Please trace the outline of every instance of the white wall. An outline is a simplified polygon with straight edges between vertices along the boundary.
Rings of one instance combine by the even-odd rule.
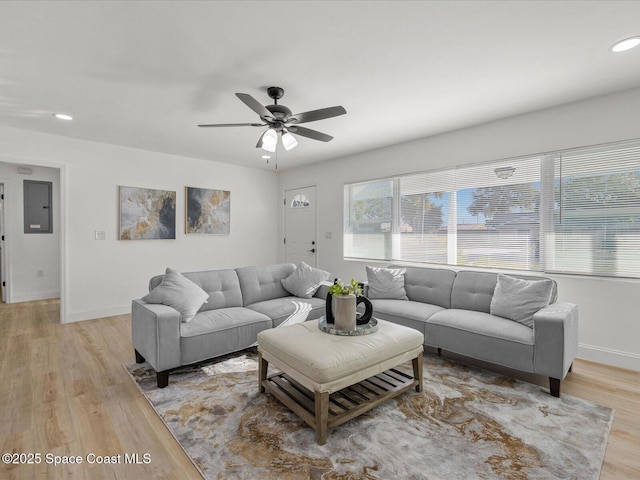
[[[5,299],[9,302],[20,302],[60,297],[60,204],[58,200],[60,196],[59,170],[44,167],[30,166],[32,175],[19,175],[17,165],[3,162],[0,154],[0,182],[5,184],[5,199],[4,203],[5,213],[6,282]],[[53,234],[25,234],[23,208],[24,203],[23,190],[23,180],[52,181],[53,205],[52,213],[53,219]]]
[[[10,128],[0,127],[0,160],[7,162],[49,166],[60,168],[62,235],[63,254],[62,259],[63,283],[62,311],[63,321],[75,321],[130,312],[131,300],[146,294],[149,277],[163,272],[167,265],[182,271],[224,268],[274,263],[278,256],[277,206],[278,199],[277,174],[272,171],[239,167],[212,161],[194,159]],[[118,241],[118,185],[171,190],[177,191],[176,226],[176,240]],[[231,190],[231,234],[226,236],[202,235],[184,235],[185,209],[184,186]],[[95,230],[106,230],[106,241],[95,240]]]
[[[634,138],[640,138],[640,124],[636,115],[640,110],[640,88],[506,119],[309,166],[284,171],[279,174],[280,196],[287,189],[316,184],[318,194],[318,266],[343,279],[355,278],[365,280],[365,262],[343,260],[342,241],[343,223],[343,187],[345,183],[372,179],[398,174],[435,169]],[[559,300],[574,302],[580,306],[579,357],[640,371],[640,281],[571,276],[553,276],[559,284]],[[280,233],[283,231],[283,213],[279,214]],[[333,239],[326,239],[326,232],[331,232]]]

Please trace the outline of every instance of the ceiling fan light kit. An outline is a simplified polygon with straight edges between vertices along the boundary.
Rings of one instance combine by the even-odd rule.
[[[263,145],[262,148],[267,152],[268,152],[272,153],[276,151],[276,145],[274,144],[272,145]]]
[[[298,143],[294,136],[290,133],[286,132],[282,134],[282,142],[284,147],[287,151],[292,149],[296,147]]]
[[[280,87],[268,87],[267,93],[274,101],[273,105],[264,106],[250,95],[242,93],[236,93],[237,97],[257,114],[263,123],[215,124],[207,124],[197,125],[201,127],[229,127],[238,126],[269,127],[259,138],[256,148],[261,148],[269,152],[275,152],[279,136],[281,137],[283,146],[287,151],[296,147],[299,143],[293,134],[319,141],[327,142],[333,139],[333,137],[318,131],[296,125],[335,117],[347,113],[343,106],[331,107],[295,114],[286,106],[278,104],[278,100],[284,96],[284,90]]]
[[[274,146],[277,144],[278,136],[275,130],[270,128],[263,134],[262,139],[262,143],[264,148],[265,146],[269,147]]]

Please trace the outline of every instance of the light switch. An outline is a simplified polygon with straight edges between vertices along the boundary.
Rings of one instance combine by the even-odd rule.
[[[104,231],[95,231],[95,240],[106,240],[106,232]]]

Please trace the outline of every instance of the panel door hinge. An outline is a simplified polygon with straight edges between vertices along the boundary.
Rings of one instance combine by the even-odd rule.
[[[286,246],[286,238],[285,236],[283,244],[284,243]]]
[[[286,198],[284,198],[283,203],[284,206],[285,204],[285,207],[287,203]]]
[[[2,284],[3,287],[6,287],[6,281],[3,281]]]
[[[1,241],[5,241],[5,237],[3,234],[1,237]]]
[[[0,197],[0,199],[4,200],[4,194],[1,194]]]

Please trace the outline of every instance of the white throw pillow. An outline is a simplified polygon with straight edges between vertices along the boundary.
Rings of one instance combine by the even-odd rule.
[[[367,298],[372,299],[387,299],[408,300],[404,285],[404,275],[407,269],[392,269],[371,267],[367,266],[366,271],[368,286]]]
[[[301,261],[300,261],[295,271],[285,279],[281,279],[282,286],[293,295],[300,298],[311,298],[317,291],[323,282],[329,279],[331,273],[318,269],[314,268]]]
[[[174,269],[168,267],[161,283],[148,294],[142,298],[143,301],[154,304],[163,304],[172,307],[180,312],[182,322],[189,322],[196,314],[202,305],[207,302],[209,295],[200,287]]]
[[[498,278],[490,306],[490,314],[513,320],[527,326],[533,329],[533,317],[536,312],[549,305],[553,296],[554,283],[551,279],[529,280],[521,279],[502,274],[498,274]]]

